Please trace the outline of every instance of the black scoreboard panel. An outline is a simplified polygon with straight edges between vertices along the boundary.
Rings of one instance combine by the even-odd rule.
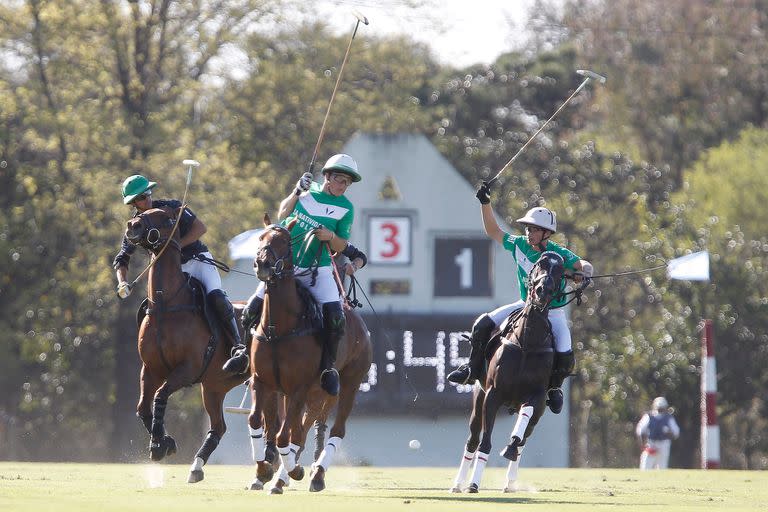
[[[492,297],[492,259],[491,240],[487,238],[449,237],[435,237],[434,258],[434,297]]]
[[[475,319],[481,312],[469,312],[465,314],[438,314],[422,315],[384,314],[374,315],[369,311],[362,314],[370,332],[374,350],[373,364],[367,380],[363,382],[357,396],[355,408],[356,413],[406,413],[429,414],[447,412],[463,413],[468,411],[471,401],[472,385],[455,386],[444,378],[458,365],[467,361],[470,348],[469,342],[463,340],[462,334],[468,334]]]

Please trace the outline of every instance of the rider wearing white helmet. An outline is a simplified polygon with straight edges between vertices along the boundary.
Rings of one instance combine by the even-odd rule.
[[[478,317],[472,327],[470,363],[461,366],[449,374],[447,378],[451,382],[463,384],[472,382],[484,373],[484,361],[485,348],[494,330],[513,312],[523,307],[527,296],[527,280],[528,274],[543,252],[554,251],[563,257],[565,269],[573,271],[577,281],[591,277],[593,272],[592,265],[569,250],[550,240],[551,235],[557,232],[556,216],[554,212],[544,207],[532,207],[525,215],[516,221],[525,227],[525,235],[513,235],[505,232],[499,227],[490,204],[490,185],[484,181],[476,195],[481,204],[481,213],[486,234],[511,253],[517,264],[517,273],[521,299]],[[563,405],[562,381],[571,373],[575,362],[571,344],[571,337],[564,308],[565,297],[561,296],[552,301],[548,316],[551,324],[555,346],[555,358],[547,402],[552,412],[559,414]]]
[[[324,346],[322,366],[321,385],[325,391],[334,396],[339,392],[339,375],[334,367],[339,340],[344,334],[345,322],[340,293],[334,278],[329,251],[320,247],[321,242],[325,242],[331,251],[343,253],[352,262],[347,268],[347,274],[363,267],[367,260],[365,255],[348,242],[354,217],[354,206],[343,194],[351,184],[362,181],[354,158],[346,154],[337,154],[328,159],[322,170],[324,178],[323,183],[314,182],[312,174],[307,171],[298,181],[294,190],[281,202],[278,216],[285,226],[293,218],[298,219],[291,232],[292,239],[299,239],[309,231],[314,231],[310,244],[295,244],[293,248],[294,276],[305,284],[322,308],[324,328],[323,338]],[[262,282],[249,300],[243,315],[243,323],[247,333],[260,317],[266,285]],[[244,360],[247,366],[247,354],[244,347],[225,364],[225,369],[241,368]],[[318,266],[315,281],[310,267]]]

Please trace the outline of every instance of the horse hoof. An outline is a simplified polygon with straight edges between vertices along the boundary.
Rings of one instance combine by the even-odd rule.
[[[156,443],[151,443],[149,449],[150,447],[150,460],[154,462],[160,461],[165,457],[166,453],[166,448],[161,441]]]
[[[166,456],[174,455],[177,451],[177,446],[175,440],[170,436],[166,435],[163,439],[163,443],[166,447]]]
[[[279,495],[283,494],[283,487],[287,484],[282,479],[278,479],[274,487],[270,490],[270,494]]]
[[[458,486],[455,486],[448,491],[451,493],[462,493],[462,489]]]
[[[265,483],[269,482],[273,478],[274,474],[274,466],[266,461],[261,461],[257,463],[257,468],[256,477],[260,482]]]
[[[305,475],[305,471],[303,466],[299,465],[297,465],[294,469],[289,472],[288,471],[288,476],[292,479],[298,481],[302,480],[303,479]]]
[[[500,452],[501,456],[511,461],[517,461],[519,456],[518,446],[519,448],[519,443],[516,438],[512,443],[506,446],[505,449]]]
[[[254,479],[252,483],[250,485],[249,490],[256,491],[258,491],[263,490],[264,486],[263,482],[262,482],[258,479]]]
[[[479,488],[477,484],[473,483],[467,488],[466,492],[472,494],[480,493],[479,492]]]
[[[314,474],[311,481],[309,490],[312,492],[319,492],[325,489],[325,485],[324,478],[325,470],[321,467],[317,466],[314,470]]]
[[[504,487],[502,491],[504,493],[512,493],[516,492],[516,489],[513,487],[506,486],[508,487]]]

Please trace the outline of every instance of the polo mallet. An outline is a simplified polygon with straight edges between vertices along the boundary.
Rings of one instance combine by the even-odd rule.
[[[596,80],[603,85],[607,78],[590,70],[576,70],[576,73],[586,77],[577,88],[562,104],[552,115],[528,140],[518,151],[488,183],[489,186],[496,182],[502,173],[507,170],[526,148],[538,135],[559,113],[588,83],[590,79]]]
[[[313,171],[319,149],[323,140],[327,121],[338,89],[341,81],[346,63],[350,54],[351,47],[360,23],[369,24],[368,19],[364,16],[354,10],[352,13],[356,18],[356,22],[347,47],[339,72],[335,86],[334,86],[324,119],[322,123],[320,133],[312,155],[308,170],[309,173],[313,173]]]

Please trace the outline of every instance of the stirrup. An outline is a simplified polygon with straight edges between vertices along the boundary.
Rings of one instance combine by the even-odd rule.
[[[247,352],[247,348],[243,345],[237,345],[231,349],[231,356],[225,363],[222,368],[223,370],[231,373],[240,374],[245,373],[248,369],[250,360]]]
[[[546,403],[554,414],[559,414],[562,410],[564,403],[564,397],[561,387],[555,388],[550,388],[547,393],[547,398]]]
[[[465,364],[460,366],[455,370],[450,373],[447,377],[447,381],[457,384],[468,384],[472,377],[471,367],[467,364]]]
[[[332,367],[324,370],[321,374],[321,388],[326,391],[329,395],[333,396],[337,396],[339,393],[339,374],[336,368]]]

